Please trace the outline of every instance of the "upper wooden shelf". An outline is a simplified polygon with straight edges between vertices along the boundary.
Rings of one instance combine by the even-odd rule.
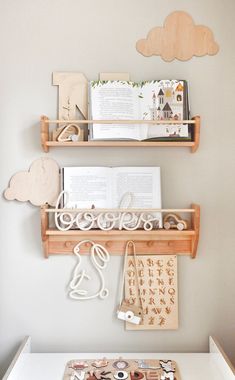
[[[119,230],[113,230],[105,231],[97,229],[87,230],[89,231],[75,230],[61,231],[55,228],[51,228],[49,224],[49,214],[56,212],[56,209],[51,209],[46,205],[41,207],[41,233],[44,252],[44,256],[48,259],[49,255],[60,254],[72,254],[75,246],[79,241],[86,240],[93,240],[97,243],[101,244],[109,250],[110,254],[117,255],[123,255],[125,250],[125,245],[128,240],[134,240],[136,244],[137,254],[167,254],[188,255],[195,259],[199,239],[200,217],[200,205],[192,204],[189,210],[181,209],[182,214],[186,211],[190,213],[191,217],[190,225],[189,229],[181,231],[174,229],[166,230],[162,228],[148,231],[138,229],[133,231]],[[82,245],[81,253],[86,254],[89,252],[89,243]],[[175,211],[176,210],[160,210],[164,212]]]
[[[41,130],[41,142],[42,148],[44,152],[48,152],[50,147],[190,147],[193,154],[198,149],[200,136],[200,116],[196,116],[191,119],[193,120],[181,120],[180,123],[183,124],[189,124],[193,125],[193,141],[124,141],[88,141],[68,142],[64,142],[52,141],[50,138],[50,133],[49,128],[50,124],[68,124],[72,123],[79,124],[92,124],[96,123],[105,124],[156,124],[179,124],[178,120],[107,120],[67,120],[69,121],[61,120],[51,120],[46,116],[41,116],[41,120],[40,124]]]

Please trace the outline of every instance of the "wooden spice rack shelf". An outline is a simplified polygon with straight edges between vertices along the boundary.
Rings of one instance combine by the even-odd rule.
[[[166,254],[188,255],[195,259],[199,239],[200,217],[200,205],[192,204],[190,209],[191,219],[191,225],[190,229],[181,231],[173,229],[168,230],[162,229],[158,229],[149,231],[141,230],[128,231],[124,230],[114,230],[106,231],[93,229],[88,231],[76,230],[61,231],[57,229],[53,229],[49,227],[49,216],[51,209],[46,205],[41,207],[41,233],[45,259],[50,255],[61,254],[72,254],[74,246],[80,241],[85,240],[92,240],[106,247],[112,255],[123,255],[125,250],[125,245],[128,240],[135,240],[138,254]],[[81,254],[88,254],[89,243],[84,243],[81,248]],[[166,210],[169,212],[174,210]],[[165,212],[165,210],[160,211]]]
[[[200,137],[200,116],[196,116],[191,119],[193,120],[181,120],[180,123],[183,124],[189,124],[193,125],[193,141],[94,141],[62,142],[54,141],[50,140],[50,133],[49,128],[50,124],[54,124],[58,125],[63,124],[73,124],[84,125],[97,123],[102,124],[154,124],[152,125],[161,124],[179,124],[179,120],[109,120],[67,120],[69,121],[61,120],[51,120],[46,116],[41,116],[40,126],[41,130],[41,142],[42,148],[44,152],[48,152],[51,147],[190,147],[193,154],[198,149]]]

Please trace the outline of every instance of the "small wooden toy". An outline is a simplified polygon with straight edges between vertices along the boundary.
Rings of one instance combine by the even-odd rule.
[[[156,370],[160,368],[161,367],[154,366],[143,360],[139,360],[137,361],[138,365],[138,368],[143,369],[151,369]]]
[[[129,366],[128,362],[124,360],[121,358],[119,358],[119,359],[113,362],[113,367],[119,370],[122,370],[128,368]]]
[[[130,375],[131,380],[139,380],[143,379],[144,375],[142,372],[138,371],[132,371],[131,370]]]
[[[93,375],[94,375],[96,380],[111,380],[111,378],[107,375],[111,375],[111,371],[107,371],[107,372],[105,371],[97,370],[95,371],[94,371]]]
[[[69,124],[62,127],[56,141],[63,142],[75,142],[81,140],[83,140],[83,132],[80,127],[76,124]]]
[[[175,378],[175,370],[176,372],[175,366],[174,368],[171,360],[163,361],[165,360],[160,360],[159,363],[163,371],[163,372],[161,376],[161,380],[174,380]]]
[[[155,370],[156,371],[147,371],[146,376],[146,380],[159,380],[159,372]]]
[[[186,220],[181,219],[179,215],[178,214],[170,213],[164,216],[164,218],[163,225],[166,230],[173,229],[177,229],[181,231],[188,228],[187,227],[188,225]]]
[[[108,364],[108,360],[107,362],[106,358],[101,359],[103,360],[95,360],[94,363],[93,361],[91,365],[97,368],[99,368],[106,367]]]
[[[116,371],[113,376],[115,376],[113,377],[117,380],[124,380],[128,378],[128,373],[125,371]]]
[[[87,362],[81,361],[77,361],[79,362],[74,362],[72,366],[70,367],[76,370],[81,370],[88,367],[88,366]]]
[[[124,300],[118,308],[117,313],[117,318],[131,323],[138,324],[141,322],[143,313],[142,308],[134,305],[130,305],[129,303]]]
[[[70,377],[70,380],[84,380],[85,376],[85,373],[87,372],[83,371],[78,370],[80,371],[73,370],[73,371]]]

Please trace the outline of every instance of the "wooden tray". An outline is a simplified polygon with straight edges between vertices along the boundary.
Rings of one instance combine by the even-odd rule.
[[[74,359],[68,362],[66,366],[64,375],[63,380],[71,380],[75,378],[73,376],[74,370],[72,367],[79,363],[86,363],[89,365],[83,369],[77,369],[77,371],[85,371],[85,375],[84,380],[91,379],[90,372],[97,371],[111,372],[105,376],[111,380],[116,380],[114,374],[118,371],[124,371],[128,373],[128,378],[125,380],[133,380],[131,373],[132,371],[136,372],[140,372],[143,376],[142,380],[161,380],[161,375],[163,377],[164,371],[161,367],[160,363],[161,359],[157,360],[149,359],[140,360],[120,358],[114,359],[107,359],[108,365],[100,368],[96,368],[93,364],[94,362],[103,360],[103,358],[97,358],[97,360],[90,360],[82,359]],[[181,380],[179,370],[177,364],[174,360],[167,360],[171,362],[171,367],[175,370],[174,375],[174,380]],[[123,362],[124,365],[125,361],[128,365],[126,368],[120,369],[115,368],[115,362]],[[138,362],[145,362],[154,369],[144,369],[138,367]],[[162,360],[166,363],[168,361]],[[154,368],[159,368],[155,370]]]

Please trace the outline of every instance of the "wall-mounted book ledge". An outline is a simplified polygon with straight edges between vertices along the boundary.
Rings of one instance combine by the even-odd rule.
[[[133,223],[125,222],[126,218],[130,212],[137,218],[141,217],[142,224],[147,211],[142,209],[135,210],[117,209],[113,210],[107,209],[103,210],[99,209],[88,210],[62,209],[58,209],[50,208],[46,205],[41,207],[41,232],[44,254],[47,259],[49,255],[60,254],[72,254],[74,246],[80,241],[88,239],[101,244],[109,250],[110,254],[117,255],[123,255],[125,250],[125,245],[128,240],[135,240],[138,254],[166,254],[188,255],[195,259],[199,238],[200,216],[200,207],[194,203],[190,209],[152,209],[150,213],[161,213],[165,222],[164,215],[168,215],[171,213],[176,213],[180,215],[189,215],[188,222],[182,230],[177,229],[177,225],[164,225],[170,229],[150,227],[151,220],[149,220],[145,226],[148,230],[138,228],[138,220],[134,219],[138,229],[134,229]],[[113,220],[110,215],[113,213],[119,215],[123,222],[122,229],[115,228],[110,230],[108,225],[103,223],[103,229],[93,228],[92,221],[92,214],[96,215],[95,222],[97,224],[97,215],[101,215],[100,217],[104,223],[104,214],[109,215],[108,220]],[[53,218],[53,222],[60,219],[61,214],[63,220],[68,222],[60,229],[50,226]],[[88,254],[89,242],[81,247],[81,254]],[[71,222],[73,227],[75,222],[80,223],[81,219],[83,223],[79,225],[82,229],[71,229]],[[83,214],[87,215],[86,223],[84,225]],[[67,214],[73,214],[77,215],[73,219]],[[114,222],[117,223],[117,218]],[[129,228],[128,231],[125,227]]]
[[[48,152],[50,147],[191,147],[191,152],[195,153],[199,145],[200,133],[200,116],[193,117],[192,120],[125,120],[57,120],[51,120],[46,116],[42,116],[40,124],[41,132],[41,145],[44,152]],[[52,139],[52,133],[50,130],[50,125],[56,125],[56,126],[63,125],[76,124],[80,126],[91,124],[150,124],[154,125],[159,124],[180,124],[178,123],[192,125],[192,141],[167,141],[167,139],[164,141],[146,141],[148,140],[141,141],[131,140],[125,141],[109,140],[97,141],[99,140],[79,141],[59,141]],[[55,130],[55,126],[51,128]]]

